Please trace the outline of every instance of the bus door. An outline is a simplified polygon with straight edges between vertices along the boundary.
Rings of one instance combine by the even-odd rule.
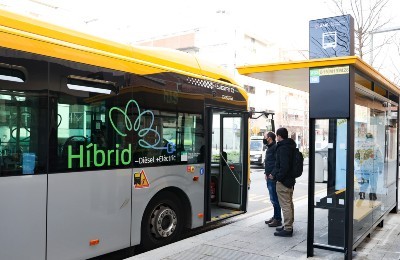
[[[219,206],[241,209],[243,178],[243,155],[242,151],[243,139],[241,135],[242,116],[238,115],[221,115],[220,120],[221,120],[220,137],[220,170],[221,174],[220,187],[220,197]]]
[[[235,113],[229,113],[225,111],[212,111],[212,128],[210,132],[211,150],[209,153],[211,156],[210,203],[210,212],[208,220],[216,220],[221,218],[222,216],[227,217],[245,211],[247,195],[247,158],[246,154],[247,148],[247,140],[245,137],[247,134],[247,127],[245,123],[245,114]]]

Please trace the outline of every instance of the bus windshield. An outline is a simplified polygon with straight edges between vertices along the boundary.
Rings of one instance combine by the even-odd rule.
[[[250,143],[250,151],[259,151],[263,149],[263,144],[262,140],[251,140]]]

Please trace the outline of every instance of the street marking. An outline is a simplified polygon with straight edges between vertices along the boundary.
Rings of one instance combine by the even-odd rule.
[[[308,194],[306,195],[304,195],[293,200],[293,202],[301,200],[305,198],[308,198]],[[323,190],[316,191],[314,195],[315,195],[326,192],[328,190],[326,189],[321,189]]]
[[[265,195],[261,195],[251,196],[251,195],[250,193],[249,200],[250,201],[261,201],[266,199],[266,196]]]

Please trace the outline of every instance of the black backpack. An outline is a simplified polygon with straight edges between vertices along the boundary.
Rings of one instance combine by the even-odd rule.
[[[301,176],[303,171],[303,166],[304,158],[302,154],[299,150],[298,148],[295,148],[293,159],[292,176],[295,178],[297,178]]]

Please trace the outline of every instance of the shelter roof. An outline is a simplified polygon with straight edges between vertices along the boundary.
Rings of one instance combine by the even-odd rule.
[[[340,57],[317,59],[297,61],[282,62],[276,63],[251,65],[241,66],[237,68],[240,74],[273,83],[299,90],[309,92],[309,69],[316,68],[327,67],[342,66],[349,65],[354,66],[356,70],[367,76],[372,80],[378,83],[389,90],[399,95],[400,90],[397,86],[382,75],[380,73],[357,56],[343,56],[345,57]]]

